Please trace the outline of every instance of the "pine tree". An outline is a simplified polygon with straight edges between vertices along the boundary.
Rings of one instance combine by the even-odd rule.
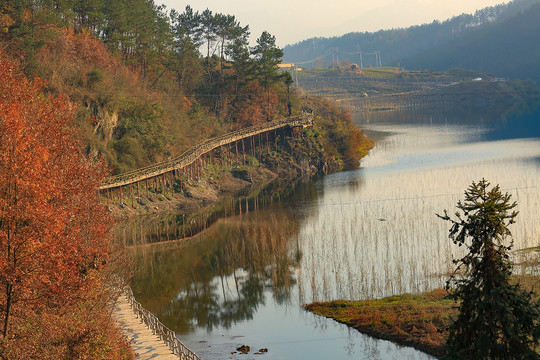
[[[498,185],[489,190],[490,183],[483,179],[479,182],[472,184],[465,192],[465,202],[458,201],[457,207],[462,213],[456,211],[456,219],[449,218],[446,210],[441,218],[452,223],[449,236],[455,244],[466,247],[468,251],[464,257],[454,261],[457,265],[456,271],[447,283],[447,288],[450,297],[459,303],[459,314],[450,329],[447,345],[447,359],[538,359],[539,355],[535,351],[535,347],[539,345],[540,329],[539,320],[540,304],[531,300],[531,294],[509,283],[512,267],[508,254],[513,244],[505,245],[505,240],[512,238],[508,226],[513,223],[517,213],[514,209],[517,204],[512,202],[509,194],[502,194]]]
[[[267,106],[266,113],[267,121],[270,120],[270,88],[273,83],[276,82],[279,77],[277,66],[280,63],[283,56],[283,51],[275,45],[276,40],[275,36],[272,35],[265,30],[257,40],[257,45],[253,48],[252,53],[255,57],[258,68],[257,70],[259,81],[265,88],[267,95]]]

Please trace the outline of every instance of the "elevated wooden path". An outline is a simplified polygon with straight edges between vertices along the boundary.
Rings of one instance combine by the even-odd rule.
[[[238,163],[239,153],[239,143],[241,147],[241,153],[245,162],[246,147],[244,139],[249,139],[248,147],[253,153],[258,139],[259,153],[261,149],[261,136],[266,135],[266,144],[269,149],[269,133],[274,131],[274,140],[276,130],[288,128],[309,127],[313,125],[313,116],[311,112],[304,112],[298,116],[280,119],[246,128],[204,141],[200,144],[189,149],[182,154],[167,161],[155,164],[136,170],[105,178],[102,182],[99,189],[101,193],[105,192],[109,203],[112,193],[112,189],[118,189],[120,202],[123,202],[123,187],[129,186],[132,200],[135,185],[140,198],[140,182],[145,182],[147,192],[151,186],[157,193],[158,187],[163,194],[168,186],[173,192],[175,179],[180,179],[180,186],[182,186],[182,174],[192,178],[199,174],[202,163],[201,158],[218,148],[226,146],[229,154],[233,148]]]

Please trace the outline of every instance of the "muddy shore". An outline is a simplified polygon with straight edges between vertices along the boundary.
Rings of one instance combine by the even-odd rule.
[[[110,203],[109,208],[112,216],[119,221],[123,221],[140,216],[195,211],[225,201],[241,194],[246,195],[259,191],[277,179],[281,181],[292,181],[303,175],[314,175],[319,171],[315,169],[301,169],[295,164],[291,164],[287,167],[273,171],[262,165],[220,170],[217,174],[204,174],[201,178],[184,183],[181,191],[163,194],[158,194],[141,190],[139,195],[126,196],[121,204],[119,201]]]

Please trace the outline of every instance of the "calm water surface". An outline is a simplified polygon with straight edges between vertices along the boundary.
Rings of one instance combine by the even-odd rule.
[[[232,209],[224,209],[228,216],[218,221],[201,235],[186,241],[132,247],[141,268],[132,285],[140,302],[178,334],[179,338],[204,359],[243,359],[256,357],[275,359],[427,359],[432,357],[415,350],[368,337],[335,322],[304,311],[300,304],[333,299],[368,299],[409,292],[416,293],[442,286],[452,268],[451,259],[460,255],[447,238],[448,225],[435,216],[446,208],[452,212],[467,186],[483,177],[510,193],[518,203],[520,213],[517,222],[512,228],[516,249],[538,246],[540,242],[540,192],[540,115],[536,112],[518,116],[467,112],[453,114],[447,111],[429,112],[407,111],[356,115],[358,124],[379,140],[369,156],[364,159],[359,170],[333,174],[317,181],[296,184],[290,196],[261,193],[254,212],[255,200],[248,201],[248,213],[244,204],[242,215],[230,216]],[[126,234],[135,234],[130,243],[144,242],[143,227],[154,226],[150,220],[130,224],[119,231],[124,242]],[[243,343],[252,347],[250,355],[231,354]],[[266,355],[253,355],[259,348],[269,348]],[[181,221],[185,224],[185,216],[178,216],[166,222]],[[515,257],[526,256],[520,251]]]

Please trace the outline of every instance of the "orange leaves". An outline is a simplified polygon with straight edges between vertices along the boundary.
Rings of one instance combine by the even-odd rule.
[[[99,268],[98,264],[107,258],[110,220],[106,211],[97,201],[97,186],[108,170],[102,161],[90,159],[83,154],[83,147],[72,124],[75,106],[64,97],[48,98],[41,92],[41,81],[29,81],[15,70],[15,65],[0,52],[0,296],[1,322],[4,335],[9,333],[10,317],[24,316],[41,316],[47,306],[62,306],[82,297],[87,288],[99,284],[98,278],[87,275]]]
[[[183,96],[184,103],[186,107],[190,108],[192,106],[192,102],[185,96]]]
[[[38,57],[42,60],[50,61],[54,59],[54,62],[65,64],[72,64],[83,61],[86,65],[95,66],[105,69],[113,69],[119,67],[119,61],[112,57],[103,43],[96,39],[86,32],[75,34],[72,28],[66,28],[59,34],[57,38],[50,42],[38,53]]]
[[[271,120],[279,111],[279,100],[277,94],[271,89],[266,90],[256,81],[251,81],[240,91],[235,100],[234,107],[236,110],[231,115],[239,128],[258,124],[269,119]]]

